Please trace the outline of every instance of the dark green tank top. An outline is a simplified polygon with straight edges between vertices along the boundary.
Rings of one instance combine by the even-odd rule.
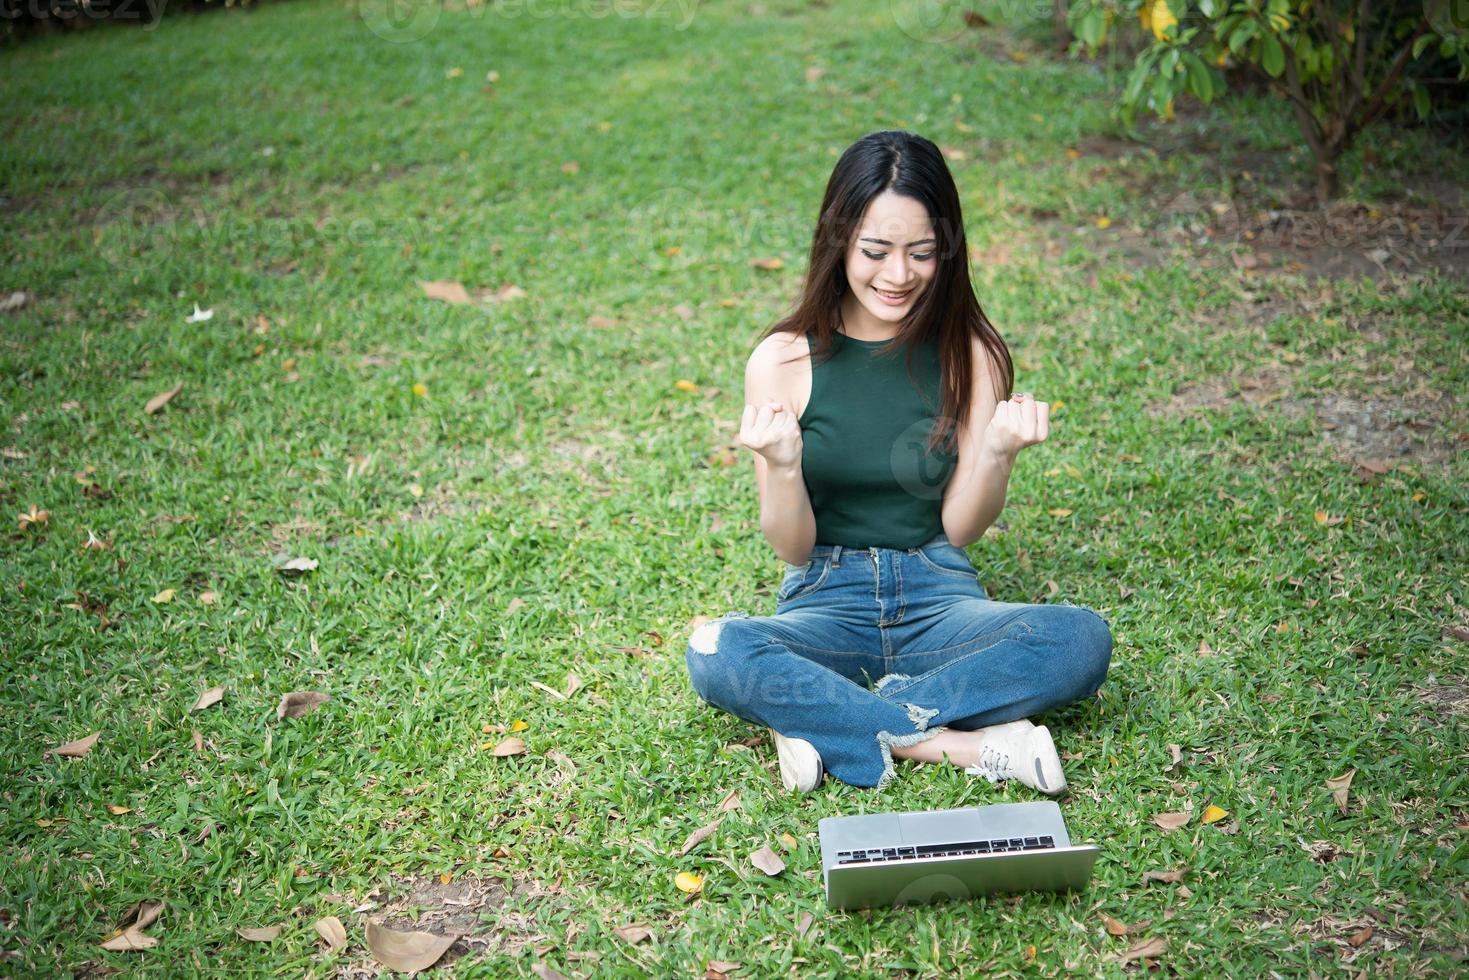
[[[925,449],[941,397],[939,351],[931,341],[915,349],[910,382],[902,346],[885,355],[876,352],[889,341],[862,341],[837,333],[829,358],[812,357],[812,383],[809,401],[799,420],[803,439],[802,474],[815,517],[817,544],[840,544],[846,547],[906,548],[921,545],[942,531],[941,509],[944,490],[957,464],[957,453],[926,454]]]

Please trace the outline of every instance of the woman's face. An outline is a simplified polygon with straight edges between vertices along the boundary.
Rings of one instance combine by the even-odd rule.
[[[851,296],[843,302],[844,318],[866,320],[866,332],[885,332],[905,316],[924,289],[932,282],[938,267],[938,244],[926,209],[917,199],[896,194],[889,190],[875,197],[869,205],[846,257],[846,274]],[[858,305],[852,306],[851,298],[855,298]]]

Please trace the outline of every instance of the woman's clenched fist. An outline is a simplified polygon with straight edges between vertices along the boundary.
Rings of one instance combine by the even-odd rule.
[[[789,468],[800,464],[803,446],[800,427],[795,415],[778,402],[770,401],[758,407],[747,404],[742,415],[739,439],[743,445],[764,457],[771,466]]]
[[[1031,393],[1020,393],[1005,401],[999,402],[984,434],[985,445],[993,452],[1013,459],[1021,449],[1044,441],[1049,433],[1049,403],[1036,401]]]

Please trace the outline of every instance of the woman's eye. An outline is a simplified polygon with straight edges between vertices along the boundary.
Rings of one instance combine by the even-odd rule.
[[[874,253],[863,249],[862,254],[869,259],[874,260],[880,260],[884,258],[886,253]],[[934,257],[934,253],[925,253],[923,254],[915,254],[911,257],[916,261],[928,261]]]

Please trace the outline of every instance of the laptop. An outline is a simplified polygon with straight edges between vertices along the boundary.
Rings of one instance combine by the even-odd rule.
[[[1100,849],[1096,845],[1072,845],[1057,802],[1048,800],[951,809],[822,818],[818,823],[827,904],[837,908],[860,908],[916,904],[1019,891],[1068,891],[1085,889]]]

